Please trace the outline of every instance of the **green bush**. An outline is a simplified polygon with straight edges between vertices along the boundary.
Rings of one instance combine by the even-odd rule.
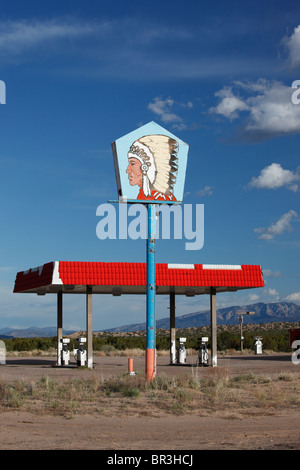
[[[284,329],[272,329],[268,330],[258,326],[257,329],[247,332],[245,327],[244,336],[244,348],[254,350],[255,336],[262,336],[263,350],[270,350],[276,352],[290,352],[288,328]],[[93,337],[93,347],[94,351],[106,350],[115,348],[116,350],[135,349],[146,349],[146,334],[139,336],[116,336],[110,335]],[[20,338],[4,339],[7,351],[26,351],[39,350],[46,351],[57,346],[57,337],[49,338]],[[217,350],[240,349],[240,333],[238,329],[232,330],[226,329],[220,330],[217,336]],[[199,337],[203,336],[207,336],[209,340],[206,347],[210,348],[210,333],[207,329],[204,331],[198,328],[193,331],[177,330],[176,334],[177,338],[182,337],[186,337],[185,347],[198,350],[199,346]],[[156,344],[157,350],[169,350],[170,346],[170,338],[169,334],[161,334],[156,336]],[[70,352],[77,347],[77,341],[72,338],[69,345]],[[176,346],[178,347],[179,343],[177,339]]]
[[[5,345],[7,351],[26,351],[39,350],[46,351],[52,348],[57,348],[57,340],[55,336],[50,338],[18,338],[4,339]]]
[[[236,350],[240,348],[240,336],[236,333],[231,332],[226,330],[222,332],[217,336],[217,349],[220,350],[236,349]]]

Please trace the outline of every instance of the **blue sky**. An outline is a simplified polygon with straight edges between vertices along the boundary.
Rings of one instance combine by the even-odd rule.
[[[300,105],[292,104],[292,83],[300,78],[300,7],[297,1],[247,1],[243,2],[165,1],[10,1],[1,6],[0,29],[0,79],[6,83],[6,104],[0,104],[1,226],[0,264],[0,328],[56,325],[56,298],[12,293],[16,273],[52,260],[113,261],[145,261],[146,247],[144,240],[99,240],[96,235],[96,210],[99,205],[117,197],[111,142],[153,120],[189,144],[184,203],[205,205],[204,247],[197,251],[185,251],[185,240],[158,240],[156,262],[230,264],[260,264],[264,272],[266,288],[218,295],[218,307],[284,300],[300,303],[300,212],[299,205],[300,183],[299,151],[300,137]],[[94,330],[145,321],[145,297],[126,297],[94,296]],[[85,297],[64,296],[64,328],[85,328]],[[177,298],[177,311],[179,315],[209,308],[209,298],[202,296],[195,298]],[[168,315],[168,298],[157,297],[157,319]]]

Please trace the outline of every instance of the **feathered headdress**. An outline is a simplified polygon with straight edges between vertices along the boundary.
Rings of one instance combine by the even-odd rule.
[[[143,191],[146,197],[151,196],[151,188],[152,188],[163,194],[169,194],[173,193],[173,188],[176,181],[176,176],[178,169],[178,160],[177,156],[179,146],[177,141],[170,137],[163,135],[147,135],[134,142],[131,146],[128,154],[128,158],[137,158],[141,163],[141,167],[143,174]]]

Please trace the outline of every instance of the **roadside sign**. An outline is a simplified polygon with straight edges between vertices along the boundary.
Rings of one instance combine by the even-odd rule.
[[[153,201],[177,202],[181,203],[183,198],[187,161],[188,149],[188,145],[180,139],[153,121],[112,142],[112,146],[119,200],[127,200],[140,202]]]

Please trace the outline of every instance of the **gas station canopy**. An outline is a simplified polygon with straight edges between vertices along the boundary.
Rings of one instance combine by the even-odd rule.
[[[217,366],[217,337],[216,294],[228,291],[264,287],[261,266],[251,265],[178,264],[155,263],[155,225],[156,215],[155,206],[158,200],[166,204],[180,204],[183,198],[188,149],[188,145],[155,123],[151,122],[116,140],[112,145],[118,192],[119,197],[132,202],[147,202],[148,220],[147,263],[121,262],[100,262],[52,261],[40,266],[16,273],[14,293],[35,293],[39,295],[57,294],[57,364],[61,365],[64,360],[62,356],[64,349],[62,333],[63,304],[62,299],[64,294],[86,294],[87,354],[86,363],[89,368],[93,366],[92,349],[92,294],[110,294],[114,296],[125,294],[143,294],[147,296],[146,309],[146,372],[147,380],[152,380],[156,374],[155,302],[155,295],[170,295],[170,363],[174,364],[175,352],[175,295],[191,296],[209,294],[211,310],[211,366]],[[130,177],[130,160],[138,161],[138,178]]]
[[[39,295],[44,295],[50,293],[76,293],[83,294],[87,292],[87,285],[91,289],[93,294],[110,294],[118,296],[124,294],[146,294],[147,286],[147,263],[104,262],[52,261],[41,266],[17,273],[14,289],[14,293],[35,293]],[[261,268],[257,265],[225,265],[203,264],[178,264],[156,263],[156,294],[166,295],[172,293],[189,296],[209,294],[212,288],[218,293],[253,288],[264,287],[264,283]]]
[[[124,294],[147,294],[147,263],[52,261],[41,266],[17,273],[14,289],[14,293],[35,293],[39,295],[44,295],[50,293],[57,294],[57,364],[62,366],[62,323],[63,311],[62,300],[63,294],[86,294],[87,367],[91,368],[93,364],[92,349],[92,294],[110,294],[117,296]],[[155,294],[169,295],[170,301],[170,363],[173,364],[176,358],[175,343],[175,294],[190,296],[205,294],[210,294],[211,316],[211,364],[214,368],[217,364],[216,299],[216,294],[222,292],[253,288],[264,287],[264,284],[261,267],[256,265],[225,265],[203,264],[179,264],[155,263]]]

